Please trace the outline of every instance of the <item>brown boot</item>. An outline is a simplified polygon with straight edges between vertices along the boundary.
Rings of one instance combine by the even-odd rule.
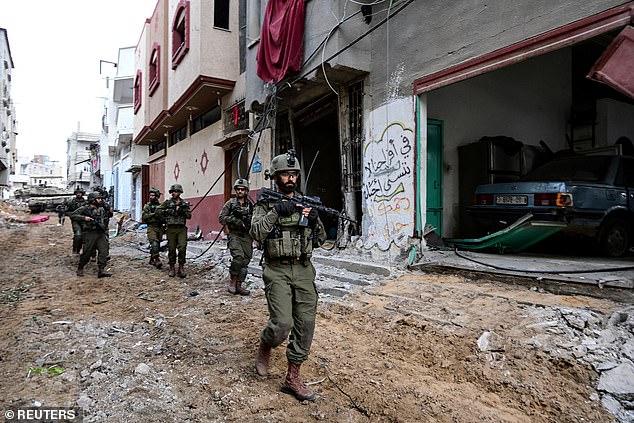
[[[84,270],[83,266],[78,266],[76,273],[77,276],[82,277],[84,276]]]
[[[255,364],[256,372],[261,376],[266,376],[268,373],[269,364],[271,351],[271,347],[267,345],[260,341],[260,345],[258,351]]]
[[[177,273],[180,278],[185,278],[187,276],[184,269],[184,264],[179,264],[178,268],[178,272]]]
[[[151,255],[149,262],[150,265],[155,266],[156,262],[155,264],[155,256],[153,255]]]
[[[160,260],[160,256],[157,254],[156,253],[154,260],[154,265],[157,269],[161,269],[162,268],[162,264]]]
[[[169,264],[170,269],[168,273],[168,276],[171,277],[175,277],[176,275],[175,264]]]
[[[288,361],[288,368],[285,381],[282,387],[282,391],[293,395],[299,400],[302,401],[306,400],[311,401],[315,401],[315,394],[307,388],[305,384],[301,381],[299,373],[301,364]]]
[[[99,266],[98,269],[98,278],[111,277],[112,275],[112,274],[105,271],[105,267],[103,266]]]
[[[243,288],[242,285],[243,282],[239,280],[236,279],[235,290],[237,294],[244,296],[250,295],[250,290],[246,289]]]
[[[236,293],[236,286],[237,276],[235,275],[231,275],[231,273],[227,279],[226,278],[227,284],[227,290],[230,294],[235,295]]]

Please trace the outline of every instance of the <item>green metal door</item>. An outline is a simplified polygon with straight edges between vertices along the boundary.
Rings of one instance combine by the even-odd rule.
[[[426,223],[436,228],[436,234],[442,237],[442,226],[443,196],[442,192],[443,160],[443,125],[442,121],[431,119],[427,119],[427,176],[426,202],[427,206],[426,211]]]

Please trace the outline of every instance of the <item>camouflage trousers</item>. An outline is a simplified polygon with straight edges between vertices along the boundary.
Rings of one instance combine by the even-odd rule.
[[[263,269],[263,277],[269,313],[269,320],[260,337],[262,342],[268,346],[275,347],[281,344],[289,337],[286,353],[288,360],[295,363],[302,363],[307,359],[314,335],[316,310],[318,295],[314,282],[315,278],[315,269],[310,262],[305,263],[285,264],[274,262],[266,262]]]
[[[171,265],[176,264],[177,258],[177,251],[178,253],[178,264],[185,264],[186,260],[187,236],[187,227],[184,225],[168,225],[166,230],[168,245],[168,263]]]
[[[253,239],[248,234],[242,235],[232,233],[228,235],[228,246],[232,259],[229,270],[231,275],[237,276],[238,280],[242,282],[246,279],[248,265],[252,258],[253,254]]]
[[[150,252],[152,256],[159,254],[160,250],[160,243],[163,237],[164,230],[162,225],[147,225],[147,235],[148,241],[150,245]]]
[[[80,256],[79,265],[81,267],[85,266],[90,260],[91,256],[93,256],[98,252],[97,262],[99,267],[102,268],[106,266],[109,256],[109,244],[108,233],[101,231],[85,231],[83,234],[83,241],[82,252]]]

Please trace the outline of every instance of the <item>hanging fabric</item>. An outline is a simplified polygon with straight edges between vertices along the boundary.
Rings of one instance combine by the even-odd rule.
[[[305,15],[305,0],[269,0],[266,8],[257,56],[257,66],[256,73],[263,81],[276,83],[288,75],[300,71],[303,59],[303,39]]]

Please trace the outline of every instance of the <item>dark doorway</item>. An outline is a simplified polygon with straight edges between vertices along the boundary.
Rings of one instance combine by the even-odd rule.
[[[313,105],[297,114],[295,120],[296,135],[304,180],[300,183],[307,195],[319,197],[326,207],[342,210],[342,191],[338,115],[336,98],[331,98]],[[335,239],[337,235],[337,219],[328,219],[322,216],[330,239]]]

